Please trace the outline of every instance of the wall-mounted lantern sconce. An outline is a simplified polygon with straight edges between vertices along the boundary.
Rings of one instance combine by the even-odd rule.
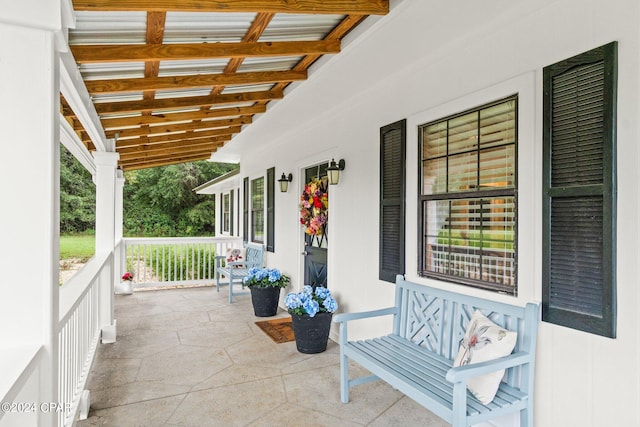
[[[334,185],[338,184],[340,171],[345,170],[345,160],[341,158],[337,164],[333,158],[327,169],[328,179],[330,185]]]
[[[284,173],[282,173],[282,175],[280,179],[278,179],[278,180],[280,187],[280,191],[283,192],[287,192],[289,183],[290,182],[292,181],[292,175],[290,172],[286,177]]]

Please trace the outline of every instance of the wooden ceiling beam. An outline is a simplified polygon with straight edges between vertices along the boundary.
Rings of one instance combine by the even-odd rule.
[[[333,14],[371,15],[386,15],[389,11],[389,0],[253,0],[231,1],[207,0],[73,0],[73,6],[75,11],[152,11],[175,12],[259,12],[282,13]]]
[[[202,60],[218,58],[290,56],[317,54],[334,54],[340,52],[340,40],[322,40],[319,41],[252,42],[224,43],[188,43],[162,44],[158,45],[148,44],[90,45],[71,45],[72,52],[77,64],[91,63],[122,62],[181,60]]]
[[[192,146],[175,146],[170,148],[156,149],[133,153],[121,154],[119,159],[124,162],[136,160],[147,160],[151,158],[156,158],[171,155],[171,156],[182,155],[187,155],[193,153],[211,152],[216,150],[224,145],[224,142],[207,142],[209,143]]]
[[[170,156],[152,161],[142,161],[122,162],[118,162],[121,168],[126,171],[143,169],[148,168],[166,166],[176,164],[201,160],[209,160],[211,153],[216,150],[213,150],[207,153],[205,152],[189,156],[179,156],[181,157]]]
[[[223,144],[231,139],[229,136],[219,136],[217,137],[212,137],[194,140],[178,141],[156,144],[147,144],[131,147],[122,148],[117,150],[120,155],[126,155],[137,154],[146,152],[174,150],[181,147],[188,148],[199,147],[211,144]]]
[[[93,80],[84,82],[90,94],[105,94],[169,89],[174,90],[211,87],[218,85],[242,85],[274,83],[298,81],[307,79],[307,71],[302,69],[297,71],[275,71],[251,72],[232,74],[206,74],[186,76],[177,76],[123,79]]]
[[[115,138],[118,133],[118,140],[141,136],[159,134],[182,132],[211,129],[224,128],[235,126],[239,126],[252,123],[252,116],[244,116],[240,118],[220,120],[200,121],[196,123],[188,123],[153,126],[146,126],[139,128],[116,130],[106,131],[107,138]]]
[[[160,124],[193,120],[198,120],[223,117],[231,117],[264,113],[266,110],[266,105],[258,105],[250,107],[239,107],[223,108],[211,110],[211,109],[178,113],[167,113],[165,114],[159,113],[148,116],[142,116],[118,118],[104,118],[101,120],[104,128],[107,130],[119,129],[134,126]]]
[[[256,92],[249,92],[193,97],[188,97],[134,101],[96,103],[95,108],[99,115],[132,112],[150,110],[154,111],[159,110],[189,108],[194,108],[207,106],[242,103],[246,102],[267,101],[283,98],[283,91],[260,91]]]
[[[192,132],[178,133],[159,136],[141,137],[116,141],[116,149],[147,144],[161,143],[174,141],[191,140],[217,136],[225,136],[230,139],[232,135],[241,131],[241,126],[227,128],[201,131],[197,132]]]

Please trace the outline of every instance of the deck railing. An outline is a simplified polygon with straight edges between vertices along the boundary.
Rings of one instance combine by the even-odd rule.
[[[515,264],[515,260],[513,257],[513,253],[504,251],[492,251],[486,250],[482,252],[475,250],[470,250],[466,247],[462,247],[439,245],[430,245],[429,271],[437,273],[448,274],[470,279],[480,280],[497,284],[508,286],[514,286]]]
[[[153,287],[164,287],[201,284],[212,284],[215,280],[215,255],[225,255],[227,249],[233,247],[240,247],[242,243],[240,237],[191,237],[189,238],[125,238],[121,259],[121,270],[133,273],[133,288],[137,289]]]
[[[83,397],[89,373],[101,334],[101,327],[99,319],[100,303],[100,288],[102,283],[111,274],[103,274],[112,267],[113,259],[110,252],[106,254],[97,254],[60,289],[58,335],[58,393],[61,410],[57,411],[59,426],[71,426],[81,410],[87,411],[89,407],[81,408],[81,402],[87,402]],[[111,285],[105,282],[106,287]]]

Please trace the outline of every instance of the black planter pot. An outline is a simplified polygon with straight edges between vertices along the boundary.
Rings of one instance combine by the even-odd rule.
[[[291,313],[293,327],[297,348],[299,352],[309,354],[320,353],[326,351],[332,317],[332,313],[325,312],[321,312],[312,317],[307,314],[301,315]]]
[[[280,291],[281,288],[277,287],[250,287],[252,302],[255,316],[262,317],[268,317],[273,316],[277,313]]]

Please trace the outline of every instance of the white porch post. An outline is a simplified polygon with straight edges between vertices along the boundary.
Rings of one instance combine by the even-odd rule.
[[[115,199],[115,208],[114,225],[115,229],[114,234],[114,243],[116,246],[114,265],[114,284],[119,281],[126,270],[125,257],[125,249],[122,241],[123,237],[123,194],[125,181],[122,170],[118,169],[116,172]]]
[[[61,29],[60,1],[50,0],[34,8],[31,2],[12,2],[3,4],[0,14],[0,95],[3,101],[0,105],[0,146],[3,154],[0,171],[0,192],[3,201],[0,210],[0,236],[4,249],[0,258],[0,326],[0,401],[58,402],[57,386],[59,289],[58,277],[59,241],[59,60],[55,45],[56,35]],[[0,413],[0,425],[51,426],[56,424],[56,414],[35,411],[30,414]]]
[[[96,188],[96,253],[113,251],[115,239],[116,203],[116,171],[119,154],[112,152],[93,152],[96,166],[96,174],[95,178]],[[116,342],[116,326],[113,313],[114,275],[114,265],[116,261],[112,256],[111,263],[111,268],[104,268],[100,278],[100,312],[99,316],[102,332],[102,343],[108,343]]]

